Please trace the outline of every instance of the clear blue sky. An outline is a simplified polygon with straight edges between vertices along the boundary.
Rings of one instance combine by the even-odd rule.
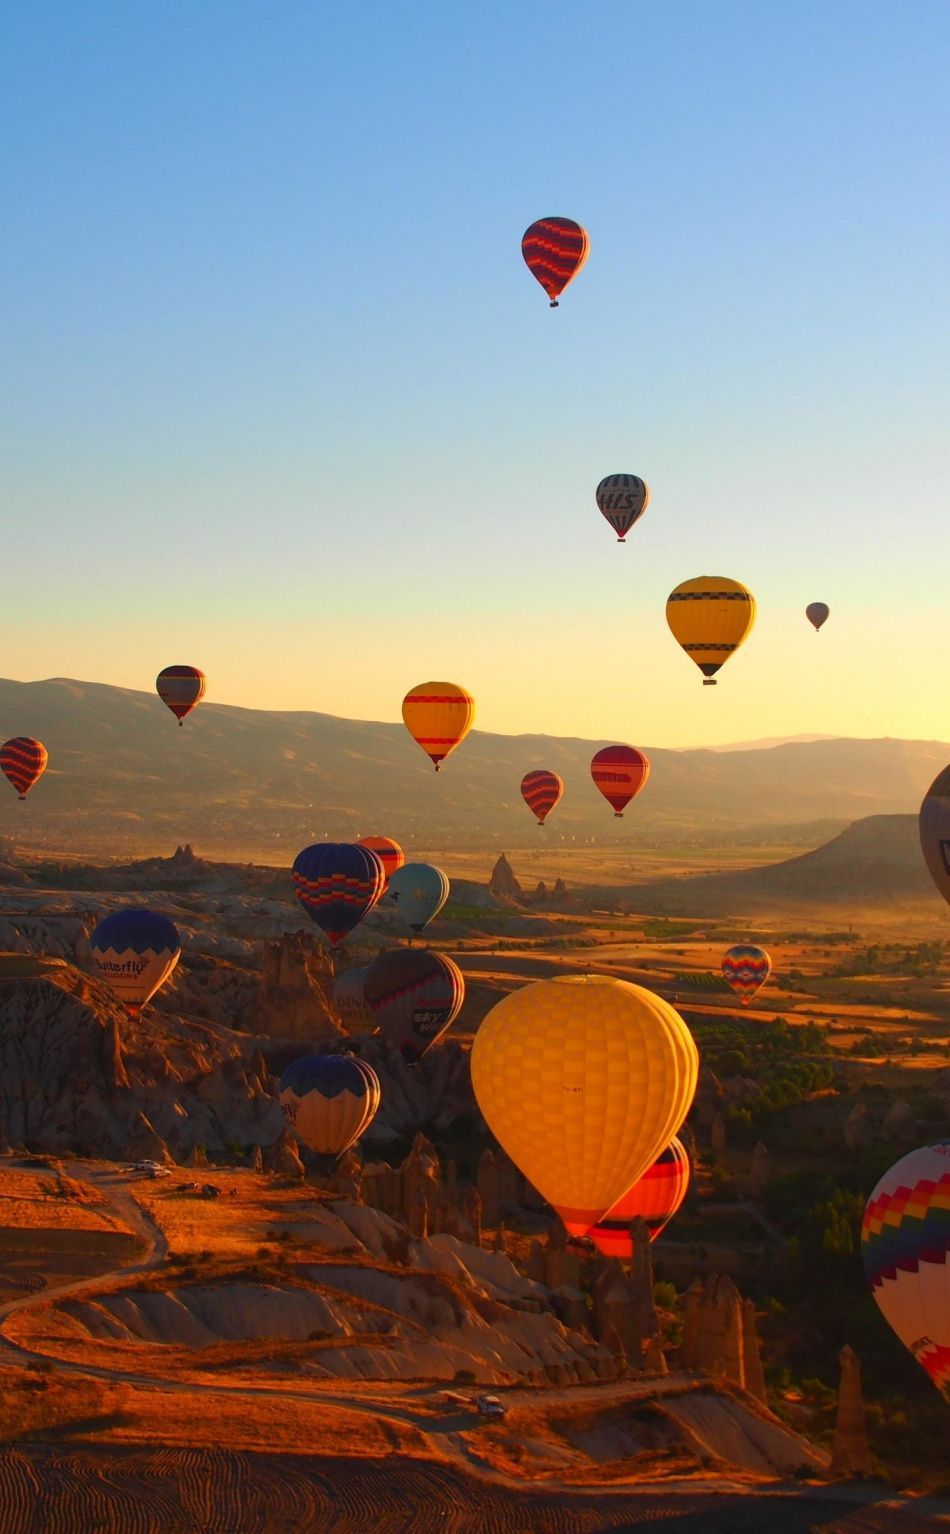
[[[950,233],[950,4],[935,3],[481,3],[284,3],[13,0],[6,6],[0,103],[3,143],[3,439],[5,676],[70,675],[148,688],[161,665],[188,660],[209,672],[209,700],[394,719],[406,688],[430,676],[457,680],[477,694],[481,725],[679,745],[806,731],[947,736]],[[677,581],[699,573],[733,574],[756,592],[761,621],[714,691],[706,690],[665,629],[664,599]],[[555,313],[520,261],[519,239],[529,221],[552,212],[574,216],[590,230],[591,259]],[[649,480],[654,500],[624,549],[616,547],[592,500],[601,475],[626,469]],[[827,600],[833,617],[817,639],[800,614],[809,599]]]

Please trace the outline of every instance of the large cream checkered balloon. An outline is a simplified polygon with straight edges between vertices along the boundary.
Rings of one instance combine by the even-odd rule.
[[[675,1009],[649,990],[617,979],[588,974],[538,982],[511,993],[489,1012],[477,1033],[471,1056],[472,1085],[483,1115],[502,1147],[544,1198],[555,1207],[571,1235],[582,1235],[632,1186],[672,1140],[687,1114],[696,1088],[699,1053],[686,1025]]]

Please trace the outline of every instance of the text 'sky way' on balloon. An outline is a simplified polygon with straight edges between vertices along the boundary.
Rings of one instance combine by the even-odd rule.
[[[757,945],[737,944],[726,950],[721,959],[721,972],[732,990],[738,995],[743,1006],[748,1006],[761,988],[766,984],[772,969],[771,959],[767,951]]]
[[[828,605],[822,602],[811,602],[805,609],[806,617],[817,632],[828,619],[830,612]]]
[[[48,763],[48,753],[42,742],[30,737],[14,737],[4,743],[0,749],[0,769],[16,790],[21,801],[26,799],[27,795],[43,773]]]
[[[681,1141],[676,1137],[632,1187],[586,1233],[603,1255],[627,1261],[633,1258],[633,1245],[630,1234],[630,1224],[637,1217],[642,1217],[647,1226],[651,1242],[656,1240],[682,1205],[688,1190],[690,1175],[689,1157]]]
[[[358,840],[357,845],[365,847],[376,853],[383,867],[385,883],[387,884],[393,873],[403,866],[405,862],[405,855],[399,844],[391,838],[379,835],[363,836]]]
[[[185,717],[197,706],[206,691],[206,676],[197,667],[186,665],[173,665],[162,670],[156,680],[156,688],[159,696],[182,725]]]
[[[867,1202],[862,1221],[862,1259],[875,1302],[897,1336],[912,1353],[950,1403],[950,1139],[912,1151],[896,1162],[877,1184]]]
[[[703,685],[716,685],[715,674],[744,641],[755,622],[756,605],[752,594],[740,583],[730,578],[702,576],[682,583],[670,594],[666,609],[667,622],[674,637],[703,673]]]
[[[950,765],[944,768],[931,785],[922,802],[919,813],[919,834],[922,852],[929,872],[938,890],[945,900],[950,904]]]
[[[446,1031],[457,1016],[464,1002],[465,988],[463,975],[453,960],[444,954],[423,949],[397,949],[380,954],[369,968],[365,984],[365,997],[387,1042],[411,1063],[417,1062]]]
[[[475,717],[475,703],[470,694],[456,684],[444,682],[428,682],[411,689],[404,699],[402,707],[403,719],[410,734],[433,762],[436,771],[440,771],[440,765],[458,746],[469,732]]]
[[[366,1035],[376,1031],[377,1024],[365,998],[365,983],[368,967],[353,967],[335,976],[333,987],[333,999],[342,1022],[348,1033],[354,1035]]]
[[[364,1133],[374,1118],[380,1103],[381,1091],[379,1080],[371,1066],[353,1055],[317,1055],[293,1062],[284,1073],[279,1084],[279,1099],[286,1123],[298,1139],[316,1153],[339,1157]]]
[[[544,769],[536,769],[525,774],[521,782],[521,794],[526,804],[535,816],[539,825],[543,826],[547,817],[560,801],[564,788],[563,781],[557,773]]]
[[[548,295],[551,307],[557,307],[559,296],[583,267],[589,255],[589,238],[582,226],[570,219],[558,216],[553,216],[533,222],[522,237],[522,255],[530,271]]]
[[[616,818],[622,818],[624,808],[645,786],[649,776],[650,765],[645,753],[636,748],[620,744],[604,747],[593,756],[591,763],[591,774],[595,785],[614,810]]]
[[[180,957],[181,945],[177,929],[166,916],[148,909],[128,908],[113,912],[98,924],[91,937],[91,952],[101,977],[132,1017],[136,1015],[171,975]]]
[[[446,874],[434,865],[422,863],[407,863],[391,877],[386,901],[394,903],[401,919],[416,933],[421,932],[444,907],[450,892],[450,882]]]
[[[618,542],[624,543],[627,534],[646,509],[650,498],[650,490],[646,483],[636,475],[619,473],[606,476],[599,484],[595,493],[597,505],[604,517],[617,534]]]
[[[297,899],[317,926],[325,933],[332,947],[336,948],[372,908],[382,893],[384,885],[383,867],[376,854],[365,846],[324,842],[311,845],[298,854],[293,865],[292,878]]]
[[[477,1032],[470,1059],[474,1094],[490,1129],[511,1159],[560,1216],[570,1234],[581,1237],[628,1191],[671,1141],[686,1116],[697,1086],[698,1052],[686,1024],[674,1008],[656,994],[628,982],[593,974],[536,982],[510,993],[489,1012]]]

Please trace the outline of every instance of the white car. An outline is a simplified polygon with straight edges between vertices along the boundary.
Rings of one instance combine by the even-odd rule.
[[[476,1406],[481,1415],[491,1418],[505,1418],[507,1409],[503,1402],[496,1395],[484,1395],[476,1398]]]

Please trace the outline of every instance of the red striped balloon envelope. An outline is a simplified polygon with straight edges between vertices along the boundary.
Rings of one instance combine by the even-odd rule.
[[[587,1234],[603,1255],[629,1261],[634,1254],[630,1234],[630,1222],[641,1216],[647,1224],[651,1242],[657,1238],[682,1205],[688,1189],[690,1174],[689,1158],[680,1140],[676,1137],[647,1171],[601,1218]]]
[[[25,800],[26,796],[45,770],[48,760],[47,750],[39,740],[28,737],[15,737],[4,743],[0,750],[0,769],[15,788],[21,800]]]
[[[591,772],[594,783],[614,810],[617,818],[622,818],[622,813],[627,804],[641,791],[648,779],[650,768],[648,759],[642,751],[626,745],[611,745],[595,753],[591,763]]]
[[[405,855],[401,847],[394,839],[379,835],[368,835],[360,838],[356,844],[376,853],[383,867],[385,881],[384,890],[393,874],[405,864]]]
[[[557,307],[559,296],[582,268],[589,254],[589,240],[586,231],[573,220],[557,216],[540,219],[528,227],[522,239],[522,255],[529,269],[548,295],[552,307]]]
[[[188,665],[175,665],[164,668],[156,678],[156,688],[159,696],[182,725],[184,719],[197,705],[206,691],[206,677],[198,668]]]
[[[535,815],[539,824],[543,826],[547,816],[558,803],[563,793],[564,783],[558,774],[549,770],[539,769],[528,772],[521,781],[521,794],[528,807]]]

